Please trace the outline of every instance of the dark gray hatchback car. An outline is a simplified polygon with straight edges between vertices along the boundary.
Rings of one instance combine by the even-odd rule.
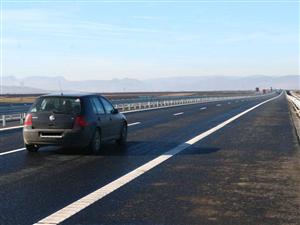
[[[116,140],[119,145],[126,143],[127,135],[127,121],[125,116],[119,112],[105,97],[92,94],[52,94],[39,97],[31,107],[25,119],[23,133],[24,142],[27,150],[31,152],[37,151],[40,146],[51,145],[58,145],[64,147],[73,147],[85,149],[93,153],[98,153],[101,149],[101,145],[103,141]]]

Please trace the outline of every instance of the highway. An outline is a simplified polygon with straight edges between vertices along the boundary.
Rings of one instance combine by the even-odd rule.
[[[126,114],[129,124],[128,144],[120,149],[113,143],[105,144],[103,153],[99,155],[88,155],[78,150],[49,147],[43,148],[37,153],[31,154],[24,151],[21,129],[0,131],[0,224],[67,224],[213,224],[299,224],[300,218],[300,149],[290,117],[287,100],[284,94],[274,95],[238,100],[231,100],[173,107]]]

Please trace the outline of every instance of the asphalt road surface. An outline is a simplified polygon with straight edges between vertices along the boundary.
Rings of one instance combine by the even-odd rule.
[[[77,150],[49,147],[43,148],[37,153],[31,154],[22,149],[23,145],[21,130],[0,131],[0,224],[34,224],[108,184],[113,182],[139,167],[160,156],[171,158],[143,172],[138,176],[107,194],[102,198],[70,217],[66,214],[61,224],[225,224],[271,224],[300,224],[300,150],[289,114],[287,101],[284,95],[266,103],[241,116],[225,126],[221,127],[199,141],[195,141],[195,137],[221,124],[229,119],[262,102],[275,96],[273,96],[234,101],[222,101],[132,113],[127,114],[130,126],[127,147],[119,148],[113,143],[104,144],[105,149],[101,155],[87,155]],[[167,152],[179,146],[185,146],[179,153],[171,157]],[[182,144],[192,139],[193,144],[187,146]],[[9,153],[12,149],[18,151]]]

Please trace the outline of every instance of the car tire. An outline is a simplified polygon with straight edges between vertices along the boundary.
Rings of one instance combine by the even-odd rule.
[[[30,144],[28,145],[26,144],[25,146],[28,152],[37,152],[39,150],[39,146],[37,145]]]
[[[101,132],[97,129],[94,134],[92,138],[91,142],[89,146],[89,149],[92,154],[99,154],[101,151],[101,147],[102,143],[101,138]]]
[[[123,124],[123,126],[122,126],[120,135],[119,139],[116,140],[116,141],[118,145],[122,145],[126,144],[127,138],[127,124]]]

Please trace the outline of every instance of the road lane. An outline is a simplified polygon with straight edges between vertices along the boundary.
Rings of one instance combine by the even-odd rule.
[[[80,212],[106,196],[119,189],[130,182],[136,179],[163,163],[167,160],[173,157],[186,149],[219,130],[243,116],[248,113],[264,104],[277,99],[282,95],[273,98],[265,101],[254,106],[238,114],[210,129],[200,134],[168,151],[148,162],[142,165],[136,169],[128,173],[106,185],[87,195],[81,198],[69,205],[63,208],[41,220],[35,224],[58,224],[62,222]]]
[[[268,224],[272,225],[291,224],[299,224],[300,218],[299,207],[300,209],[299,197],[300,169],[299,165],[300,151],[290,118],[286,100],[283,95],[279,100],[268,103],[260,108],[246,115],[237,121],[232,123],[159,166],[103,199],[99,201],[62,223],[63,225],[72,224],[186,224]]]
[[[115,179],[152,159],[156,156],[176,146],[180,143],[187,140],[196,134],[204,131],[263,100],[254,100],[244,104],[219,107],[209,111],[210,107],[204,111],[199,111],[199,105],[192,107],[174,123],[171,112],[175,112],[173,108],[168,109],[138,113],[129,114],[127,115],[131,121],[141,121],[141,125],[130,127],[129,134],[128,147],[121,149],[117,149],[115,145],[109,143],[106,147],[106,151],[100,156],[94,156],[84,155],[80,152],[69,151],[50,148],[46,148],[36,154],[29,154],[25,152],[0,157],[0,199],[1,203],[0,208],[1,213],[0,220],[8,224],[29,224],[33,223],[68,204]]]

